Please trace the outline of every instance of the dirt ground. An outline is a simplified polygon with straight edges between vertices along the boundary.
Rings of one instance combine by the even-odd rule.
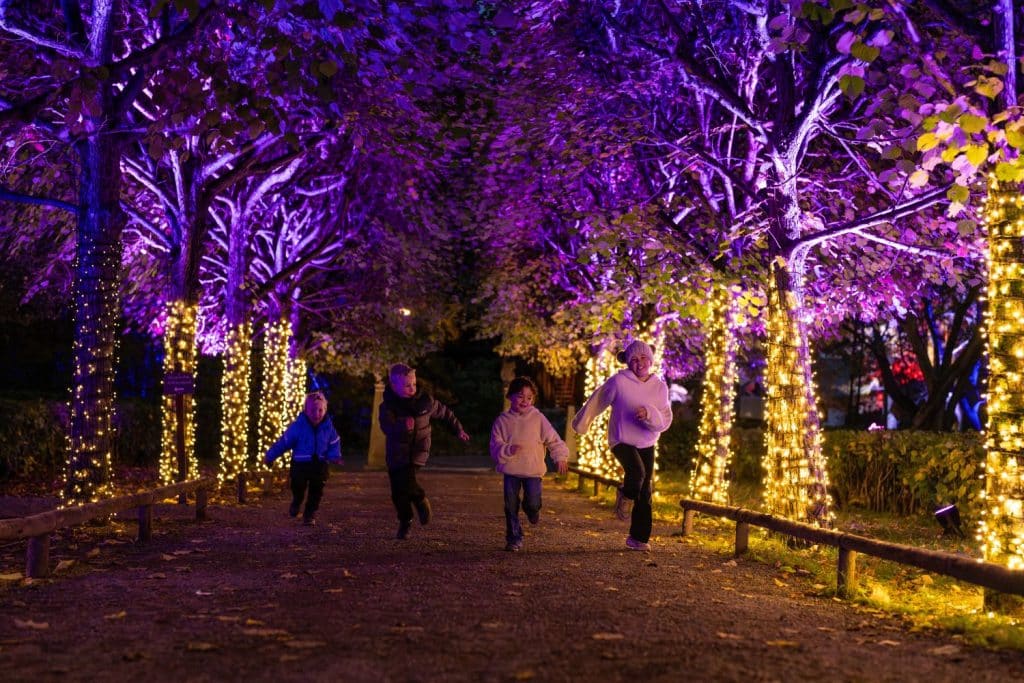
[[[541,523],[528,529],[523,552],[505,553],[499,476],[491,472],[458,472],[426,469],[421,478],[433,504],[435,519],[399,542],[383,472],[337,472],[331,477],[317,527],[304,527],[286,515],[287,495],[280,490],[244,505],[212,504],[207,522],[192,522],[193,508],[166,504],[154,511],[154,537],[149,544],[134,543],[135,525],[129,521],[67,532],[53,541],[51,564],[60,568],[53,578],[28,583],[10,578],[24,569],[24,541],[0,549],[0,677],[3,681],[506,681],[510,680],[789,681],[817,678],[846,681],[1024,681],[1024,655],[970,647],[953,636],[909,631],[899,620],[814,595],[810,587],[767,566],[722,556],[674,534],[678,526],[656,525],[651,555],[625,550],[626,527],[588,497],[546,481]]]

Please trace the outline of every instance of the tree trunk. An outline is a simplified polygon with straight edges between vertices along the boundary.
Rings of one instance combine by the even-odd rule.
[[[690,494],[695,499],[724,504],[729,502],[727,473],[731,465],[731,434],[734,418],[734,406],[737,378],[736,355],[738,344],[735,331],[737,304],[734,294],[727,286],[715,284],[711,303],[711,314],[705,346],[706,369],[701,400],[701,419],[693,473],[691,477]]]
[[[768,357],[766,372],[767,401],[766,406],[765,504],[768,512],[795,520],[831,527],[832,519],[830,498],[827,491],[828,481],[821,445],[820,424],[813,388],[811,360],[800,292],[801,274],[798,267],[791,273],[776,265],[771,275],[769,294]]]
[[[98,126],[97,130],[76,145],[81,162],[74,304],[75,308],[74,379],[74,393],[71,403],[70,451],[63,495],[65,502],[77,504],[94,501],[108,493],[110,473],[116,441],[113,431],[115,362],[115,335],[119,314],[119,279],[121,267],[121,235],[125,221],[119,205],[121,180],[120,164],[121,148],[117,138]],[[96,111],[110,112],[110,96],[105,87],[91,94]]]
[[[1024,334],[1020,322],[1024,315],[1024,303],[1019,295],[1024,288],[1024,254],[1020,245],[1024,234],[1024,199],[1020,194],[1021,188],[1012,184],[1002,187],[991,181],[986,214],[989,231],[989,286],[987,322],[990,376],[988,390],[988,422],[986,438],[985,497],[978,529],[984,559],[1016,569],[1024,569],[1024,436],[1021,431],[1021,418],[1024,413],[1024,385],[1020,379],[1024,371]]]

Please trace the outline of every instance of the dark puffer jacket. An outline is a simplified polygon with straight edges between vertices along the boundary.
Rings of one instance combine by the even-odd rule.
[[[431,444],[431,420],[436,419],[446,422],[454,434],[460,434],[464,429],[452,411],[442,403],[421,390],[411,397],[401,397],[394,393],[389,385],[384,390],[382,403],[379,410],[379,424],[386,438],[386,463],[388,470],[411,464],[423,466],[429,457]],[[414,426],[412,430],[407,429],[405,423],[406,418],[414,418]]]

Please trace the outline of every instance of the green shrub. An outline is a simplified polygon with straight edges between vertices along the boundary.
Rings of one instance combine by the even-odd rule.
[[[0,399],[0,480],[53,480],[61,475],[66,464],[69,426],[69,412],[67,403],[55,401]],[[161,425],[158,405],[140,401],[119,401],[115,418],[116,440],[113,464],[136,466],[156,465],[159,456]]]
[[[28,478],[37,480],[54,478],[63,470],[67,449],[67,404],[40,400],[18,400],[0,399],[0,480]]]
[[[982,488],[983,439],[978,433],[828,430],[823,433],[823,450],[827,460],[832,496],[838,508],[855,506],[874,511],[907,514],[929,512],[940,505],[956,502],[963,516],[976,518],[978,498]],[[762,428],[734,428],[732,441],[733,449],[732,480],[748,484],[758,484],[763,477],[761,463],[765,452]]]
[[[978,499],[984,483],[980,477],[984,457],[983,440],[980,434],[907,431],[886,431],[872,432],[839,430],[826,432],[823,446],[829,465],[830,482],[834,499],[838,507],[859,506],[875,511],[911,514],[929,511],[942,504],[957,503],[962,516],[977,519]]]

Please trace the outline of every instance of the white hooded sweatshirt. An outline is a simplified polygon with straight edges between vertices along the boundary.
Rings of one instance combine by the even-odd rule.
[[[567,446],[544,415],[531,405],[526,412],[521,414],[508,410],[500,414],[492,426],[490,442],[490,454],[496,465],[496,470],[501,473],[521,477],[543,477],[546,473],[545,452],[550,451],[552,459],[556,462],[568,461],[569,450]],[[511,454],[511,446],[518,446],[516,454]]]
[[[623,442],[641,449],[655,445],[661,433],[671,425],[672,413],[667,384],[660,378],[652,374],[643,382],[629,369],[623,369],[607,380],[587,401],[574,418],[572,428],[579,434],[585,433],[595,418],[611,405],[611,414],[608,427],[608,437],[610,448]],[[646,408],[647,418],[642,421],[635,416],[639,408]]]

